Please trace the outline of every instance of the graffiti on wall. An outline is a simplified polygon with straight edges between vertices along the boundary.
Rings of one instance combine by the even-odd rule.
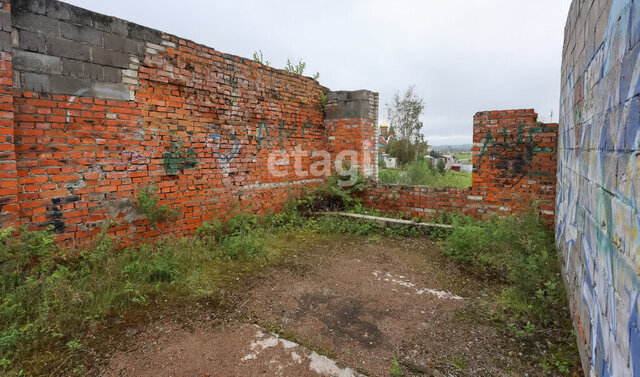
[[[228,130],[216,125],[212,125],[207,137],[206,146],[209,150],[212,150],[214,154],[218,159],[221,164],[230,163],[237,155],[240,149],[240,142],[233,129]],[[222,147],[224,139],[228,141],[226,145],[231,145],[230,150],[225,152]]]
[[[496,168],[504,178],[511,178],[509,183],[505,181],[504,184],[508,186],[516,186],[525,176],[533,174],[542,174],[549,175],[550,173],[531,171],[532,162],[535,155],[541,152],[556,152],[554,147],[540,145],[540,140],[537,136],[543,133],[550,133],[555,135],[556,129],[539,122],[540,125],[526,128],[525,124],[519,124],[517,132],[509,132],[508,127],[502,127],[501,132],[494,133],[490,130],[484,135],[481,149],[479,153],[479,158],[478,163],[481,165],[485,157],[491,157],[494,162]],[[504,158],[506,152],[515,152],[513,158]]]
[[[311,121],[306,121],[299,126],[294,124],[292,130],[288,131],[282,120],[279,121],[275,131],[270,128],[267,124],[266,121],[262,120],[256,130],[256,135],[257,149],[260,150],[263,148],[270,148],[272,144],[278,146],[284,151],[286,145],[289,143],[289,139],[297,133],[300,137],[304,137],[306,132],[312,125]]]
[[[223,127],[218,125],[210,125],[207,130],[204,144],[207,152],[212,153],[217,159],[224,169],[228,170],[228,166],[238,155],[241,149],[241,141],[232,126]],[[298,126],[287,128],[283,121],[279,120],[277,127],[270,127],[263,119],[256,128],[256,140],[258,152],[264,148],[278,147],[282,150],[292,143],[291,138],[295,136],[304,137],[312,123],[307,121]],[[171,141],[170,146],[163,156],[163,165],[166,172],[171,175],[175,175],[186,169],[194,169],[199,161],[198,153],[191,147],[186,147],[181,137],[178,141]],[[142,163],[149,159],[141,153],[127,151],[122,154],[122,160],[117,164]]]
[[[486,154],[491,156],[496,155],[495,151],[496,147],[503,151],[508,150],[518,152],[522,159],[530,165],[531,161],[535,154],[542,152],[553,152],[556,150],[552,147],[545,147],[537,145],[536,137],[538,134],[548,132],[555,133],[555,129],[542,124],[537,127],[530,127],[525,132],[525,124],[520,124],[518,128],[518,132],[515,134],[508,131],[507,127],[502,127],[502,132],[495,135],[489,129],[484,137],[484,141],[479,156],[480,163]]]
[[[150,159],[143,154],[138,152],[129,150],[124,150],[126,151],[121,152],[119,161],[114,164],[117,166],[123,166],[143,164],[148,164]]]
[[[199,161],[196,151],[190,147],[185,147],[181,137],[178,141],[171,141],[170,147],[168,151],[164,153],[163,160],[163,166],[168,175],[174,175],[179,173],[186,169],[193,169]]]
[[[640,266],[640,113],[640,42],[640,3],[629,0],[608,0],[603,17],[609,17],[603,40],[595,41],[596,52],[577,57],[575,65],[571,66],[571,58],[562,62],[566,78],[562,88],[560,122],[556,238],[565,260],[564,273],[577,315],[582,315],[581,322],[585,327],[585,340],[590,372],[597,376],[623,376],[640,375],[640,328],[638,307],[640,286],[637,272]],[[596,12],[599,7],[593,6],[590,12]],[[571,38],[579,40],[580,36],[572,34]],[[579,17],[575,11],[570,17]]]

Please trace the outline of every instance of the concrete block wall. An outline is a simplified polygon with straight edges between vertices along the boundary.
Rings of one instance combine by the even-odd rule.
[[[406,216],[429,219],[444,211],[455,212],[479,218],[494,214],[524,213],[534,203],[538,205],[542,219],[552,229],[555,216],[555,180],[556,172],[557,124],[545,124],[537,121],[538,116],[531,108],[523,110],[489,111],[476,113],[474,117],[473,138],[474,142],[472,186],[468,188],[448,188],[410,187],[397,185],[377,184],[366,191],[363,196],[365,205],[390,213],[401,213]]]
[[[134,100],[139,64],[146,54],[154,54],[163,49],[161,32],[146,28],[111,17],[100,15],[55,1],[13,0],[12,5],[12,39],[15,76],[14,85],[17,89],[31,91],[122,100]]]
[[[563,271],[578,337],[578,342],[585,371],[592,376],[625,376],[640,375],[640,330],[638,304],[640,289],[640,215],[638,206],[640,193],[640,2],[636,0],[573,0],[565,28],[562,70],[558,160],[556,238],[564,264]]]

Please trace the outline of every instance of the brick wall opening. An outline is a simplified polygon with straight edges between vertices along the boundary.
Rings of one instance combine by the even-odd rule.
[[[432,218],[442,212],[454,212],[479,218],[495,213],[502,214],[520,213],[529,209],[532,204],[537,205],[546,224],[551,227],[554,221],[555,205],[556,158],[557,142],[557,124],[547,124],[538,122],[538,116],[532,108],[522,110],[486,111],[475,114],[473,121],[473,162],[472,185],[468,188],[440,188],[421,186],[407,186],[377,183],[363,194],[364,205],[390,213],[400,213],[407,217]]]

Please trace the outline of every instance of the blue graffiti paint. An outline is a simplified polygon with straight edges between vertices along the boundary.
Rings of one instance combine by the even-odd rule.
[[[640,2],[628,0],[609,0],[608,24],[603,40],[589,41],[596,51],[583,52],[563,62],[564,75],[560,117],[557,210],[556,239],[565,256],[564,272],[568,281],[578,281],[582,299],[577,305],[580,313],[586,313],[589,319],[588,353],[592,369],[596,376],[623,376],[640,375],[640,338],[638,304],[640,285],[637,272],[640,265],[640,186],[640,71]],[[570,23],[587,16],[581,12],[601,12],[599,7],[579,7],[574,1]],[[573,43],[579,36],[570,34],[567,43]],[[589,39],[598,35],[589,29]],[[575,265],[581,258],[584,265]]]
[[[232,141],[233,145],[230,152],[226,155],[219,152],[215,150],[214,154],[218,159],[222,163],[230,163],[236,156],[239,152],[240,148],[240,142],[233,130],[228,132],[229,136]],[[208,136],[209,140],[214,141],[215,146],[211,146],[207,145],[212,148],[220,149],[220,142],[222,138],[221,134],[217,133],[210,133]],[[215,125],[210,126],[214,129],[219,130],[220,126]]]
[[[631,310],[631,318],[629,322],[629,326],[628,330],[629,336],[629,346],[631,353],[631,359],[635,361],[636,360],[640,360],[640,323],[638,319],[639,313],[638,302],[640,298],[637,293],[633,293],[629,292],[630,302],[633,302],[634,304]],[[640,363],[635,363],[632,365],[633,375],[636,376],[640,376]]]
[[[274,129],[273,136],[268,125],[267,125],[266,121],[262,120],[256,130],[256,138],[257,150],[260,151],[265,146],[269,149],[271,140],[278,138],[274,140],[280,147],[283,151],[285,149],[286,143],[294,134],[298,128],[294,125],[291,130],[288,130],[283,121],[279,119],[277,129],[277,137]],[[312,121],[305,121],[300,128],[300,136],[304,137],[307,129],[313,126]]]

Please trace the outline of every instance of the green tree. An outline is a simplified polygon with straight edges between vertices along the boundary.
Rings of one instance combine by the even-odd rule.
[[[401,93],[396,91],[391,103],[386,104],[388,118],[390,125],[393,129],[398,142],[395,146],[395,152],[389,152],[396,157],[403,163],[410,161],[419,157],[420,153],[426,152],[427,143],[421,133],[423,125],[420,119],[425,107],[424,100],[416,94],[415,86],[411,86]]]
[[[444,160],[445,159],[439,159],[437,163],[437,170],[440,174],[444,175],[446,172],[446,164]]]
[[[426,153],[428,147],[427,143],[423,141],[413,142],[401,139],[395,140],[390,143],[387,148],[388,153],[393,157],[397,158],[400,165],[404,165],[412,161],[422,158]]]

